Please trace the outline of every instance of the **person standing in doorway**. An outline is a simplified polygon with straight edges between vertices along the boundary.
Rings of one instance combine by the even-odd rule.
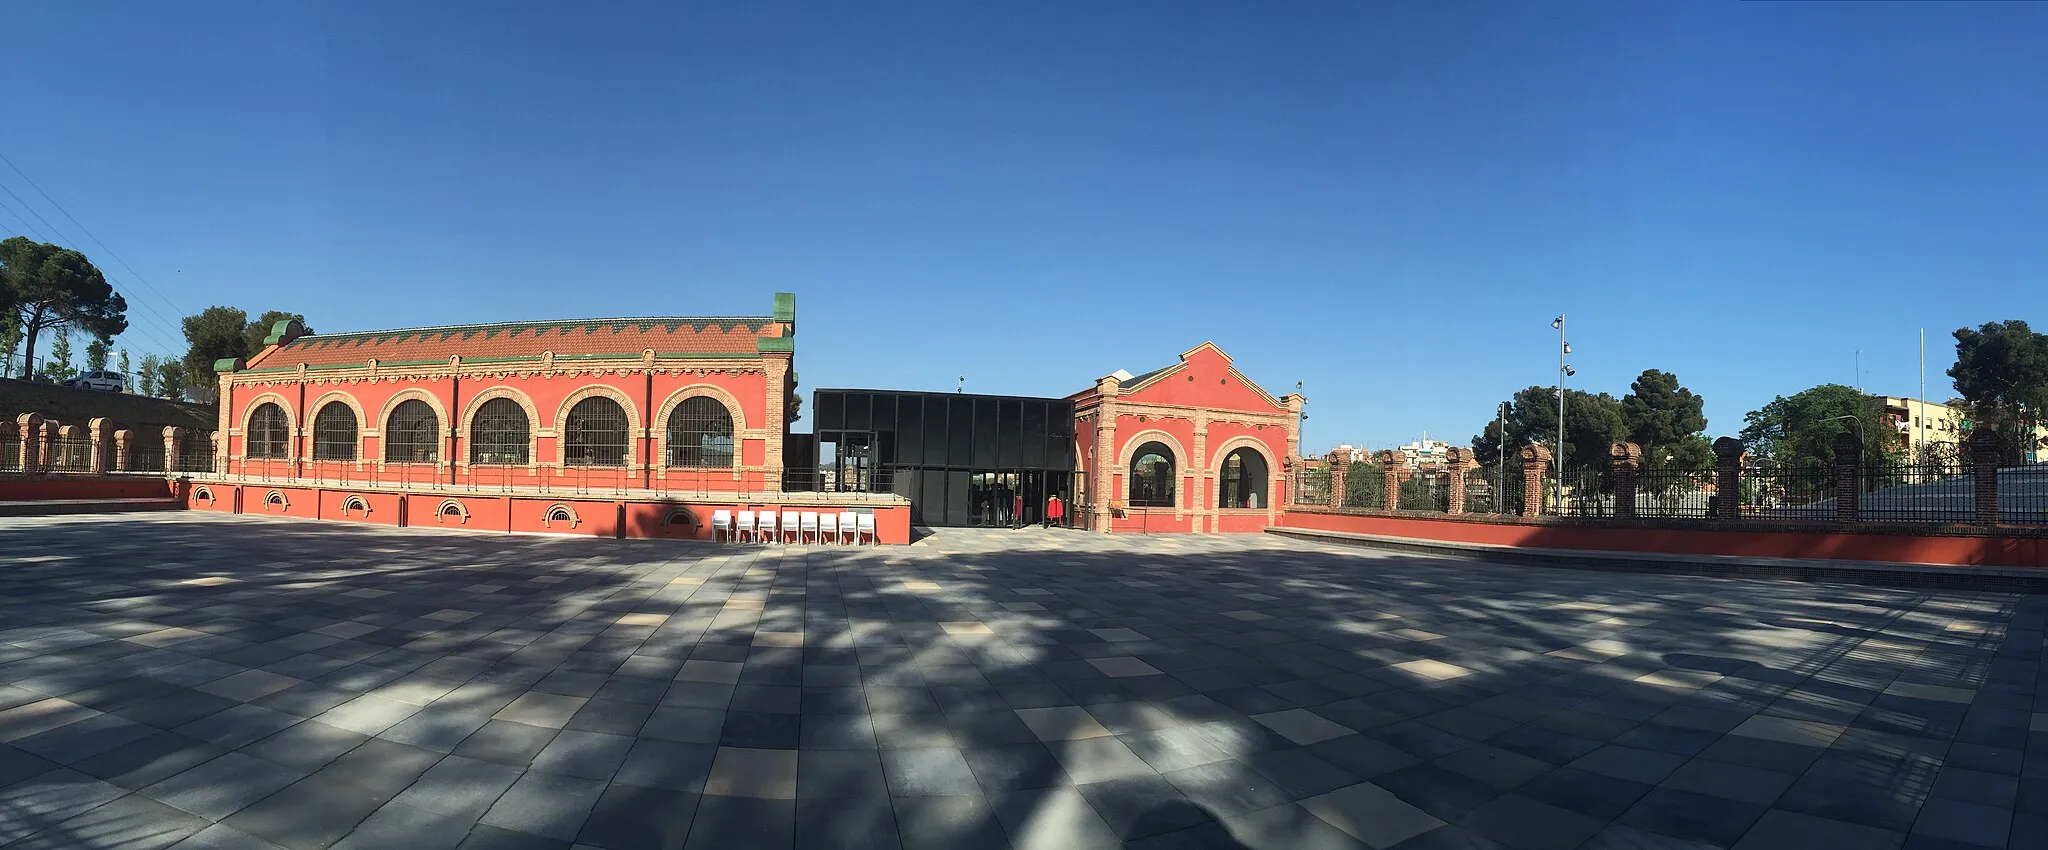
[[[1048,528],[1060,526],[1064,511],[1062,501],[1056,493],[1049,498],[1046,508],[1044,526]]]
[[[1013,498],[1012,527],[1021,527],[1025,521],[1023,511],[1024,501],[1021,491],[1015,491]]]

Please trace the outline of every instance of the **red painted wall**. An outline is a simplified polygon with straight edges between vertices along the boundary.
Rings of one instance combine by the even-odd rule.
[[[175,495],[167,478],[156,476],[63,476],[44,478],[0,478],[0,501],[120,499],[163,498]]]
[[[1963,566],[2048,567],[2048,540],[2017,537],[1790,531],[1743,529],[1669,529],[1535,525],[1297,512],[1285,513],[1279,526],[1415,539],[1532,548],[1620,551],[1771,558],[1834,559]]]

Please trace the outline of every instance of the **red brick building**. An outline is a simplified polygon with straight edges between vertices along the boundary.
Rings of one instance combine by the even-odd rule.
[[[1082,483],[1077,500],[1092,510],[1092,527],[1106,531],[1183,532],[1254,532],[1274,524],[1288,497],[1286,471],[1297,462],[1302,398],[1298,393],[1276,398],[1232,367],[1231,357],[1208,341],[1180,356],[1180,363],[1132,377],[1122,372],[1101,378],[1092,389],[1069,396],[1075,403],[1078,476]]]
[[[408,483],[546,486],[561,483],[598,487],[772,492],[779,490],[794,337],[794,297],[781,295],[774,316],[613,319],[502,323],[311,335],[280,326],[247,364],[223,363],[219,373],[221,469],[230,473]]]

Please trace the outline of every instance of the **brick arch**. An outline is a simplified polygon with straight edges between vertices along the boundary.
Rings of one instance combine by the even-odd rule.
[[[471,465],[469,459],[471,451],[471,424],[482,404],[498,398],[509,398],[518,403],[524,411],[529,423],[528,448],[528,461],[525,465],[530,469],[539,466],[538,440],[543,424],[538,415],[537,408],[529,396],[519,389],[506,385],[499,385],[487,388],[477,393],[466,403],[462,417],[457,427],[457,436],[460,448],[451,461],[465,468]]]
[[[299,457],[298,438],[301,434],[303,425],[296,409],[284,395],[273,391],[267,391],[251,398],[244,404],[239,424],[244,460],[248,459],[249,426],[255,411],[266,403],[277,403],[286,414],[287,426],[286,452],[282,458],[258,458],[267,461],[292,460]]]
[[[744,411],[737,397],[723,387],[707,383],[696,383],[677,389],[663,400],[653,424],[656,451],[650,463],[657,468],[667,467],[668,456],[668,421],[682,402],[694,397],[707,397],[716,400],[724,406],[733,423],[734,440],[732,470],[738,471],[743,465],[742,433],[746,428]]]
[[[613,386],[602,384],[590,384],[582,387],[568,394],[558,408],[555,418],[547,427],[559,435],[566,424],[566,417],[574,406],[581,401],[593,397],[606,397],[620,404],[626,415],[629,425],[629,440],[633,439],[633,431],[639,430],[641,419],[636,406],[630,396]]]
[[[1251,448],[1261,456],[1266,465],[1267,485],[1265,499],[1267,503],[1258,509],[1271,511],[1274,494],[1279,492],[1284,476],[1281,466],[1270,445],[1252,435],[1240,435],[1226,440],[1212,450],[1213,460],[1210,471],[1217,500],[1216,504],[1220,505],[1223,476],[1223,466],[1232,452],[1239,448]]]
[[[391,416],[398,406],[408,400],[417,399],[423,401],[434,411],[437,421],[437,433],[444,438],[447,430],[452,425],[446,409],[440,398],[426,389],[418,387],[409,387],[393,394],[384,401],[374,425],[375,433],[381,440]]]
[[[307,406],[308,414],[305,424],[306,436],[310,438],[314,437],[311,430],[316,422],[319,415],[330,402],[342,402],[352,411],[356,422],[354,460],[359,463],[364,460],[363,443],[365,432],[369,425],[359,401],[352,393],[336,389],[322,394]],[[309,442],[307,457],[311,460],[312,454]]]
[[[1138,448],[1149,442],[1158,442],[1166,446],[1172,454],[1174,464],[1173,481],[1175,495],[1173,509],[1178,517],[1193,504],[1194,496],[1184,481],[1190,470],[1190,455],[1173,434],[1157,429],[1147,429],[1131,435],[1120,449],[1118,466],[1106,471],[1112,476],[1123,475],[1123,484],[1113,496],[1116,501],[1129,501],[1131,466]],[[1162,508],[1149,508],[1156,511]]]

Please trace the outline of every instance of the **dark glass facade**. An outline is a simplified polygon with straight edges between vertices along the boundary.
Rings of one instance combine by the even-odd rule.
[[[915,523],[929,526],[1012,525],[1041,522],[1047,499],[1055,493],[1072,506],[1075,462],[1073,402],[1064,399],[891,391],[824,389],[814,391],[811,409],[816,439],[816,486],[820,489],[889,491],[911,499]]]

